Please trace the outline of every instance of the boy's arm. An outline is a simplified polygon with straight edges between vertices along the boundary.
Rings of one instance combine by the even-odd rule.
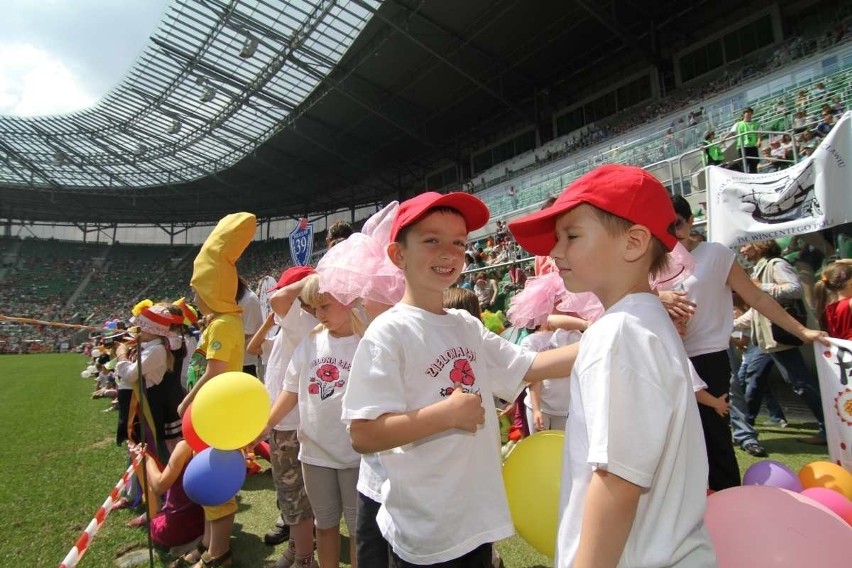
[[[541,390],[542,386],[540,382],[536,382],[529,386],[529,393],[534,422],[535,422],[535,430],[543,430],[543,424],[541,410]]]
[[[705,390],[700,390],[695,392],[696,398],[698,403],[714,409],[722,418],[728,414],[730,405],[728,401],[728,395],[724,394],[719,397],[715,397]]]
[[[298,402],[298,393],[282,390],[277,397],[270,410],[270,414],[265,432],[266,434],[273,429],[275,425],[294,409]]]
[[[567,377],[570,375],[579,350],[579,342],[569,345],[538,353],[524,376],[524,381],[529,382],[534,382],[546,379],[551,379]]]
[[[178,407],[178,413],[182,417],[187,408],[191,404],[198,392],[205,383],[215,376],[226,372],[227,368],[227,362],[215,359],[208,359],[205,373],[200,377],[191,390],[182,401]]]
[[[642,488],[604,470],[598,469],[593,472],[585,499],[579,546],[573,568],[598,568],[617,567],[633,524]]]
[[[284,318],[287,314],[292,304],[299,297],[304,285],[304,280],[299,280],[276,291],[270,298],[270,307],[279,317]]]
[[[457,384],[450,396],[441,401],[420,409],[404,413],[386,413],[373,420],[353,419],[350,425],[350,436],[353,448],[358,453],[376,453],[405,445],[441,432],[455,428],[473,433],[485,420],[485,412],[478,395],[464,392],[461,384]]]
[[[589,325],[589,322],[581,318],[572,316],[557,314],[547,316],[547,326],[552,329],[562,329],[568,331],[576,331],[585,332]]]
[[[274,323],[274,315],[271,311],[265,319],[262,325],[254,335],[249,342],[246,349],[249,354],[259,356],[262,354],[262,347],[268,332]]]

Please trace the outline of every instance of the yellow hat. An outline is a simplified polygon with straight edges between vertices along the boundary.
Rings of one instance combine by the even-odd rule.
[[[194,269],[190,284],[207,307],[215,313],[240,313],[241,309],[235,299],[237,288],[237,271],[235,263],[254,237],[256,229],[256,218],[253,214],[242,212],[228,215],[221,219],[206,240],[194,261]]]

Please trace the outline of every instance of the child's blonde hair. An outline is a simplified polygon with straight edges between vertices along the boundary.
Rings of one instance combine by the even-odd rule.
[[[852,264],[843,262],[835,262],[823,267],[821,279],[814,285],[815,310],[819,320],[820,326],[824,331],[826,328],[825,308],[830,302],[835,300],[837,295],[847,284],[852,277]]]
[[[319,292],[319,275],[312,274],[304,278],[302,290],[299,296],[302,302],[310,306],[314,307],[318,305],[328,298],[338,301],[331,294]],[[350,314],[350,321],[352,332],[362,338],[367,326],[361,319],[353,308],[355,306],[348,306]],[[315,332],[323,328],[321,324],[313,331]]]

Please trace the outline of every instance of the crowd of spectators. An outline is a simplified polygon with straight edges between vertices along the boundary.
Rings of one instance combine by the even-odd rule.
[[[0,315],[92,325],[115,319],[142,296],[175,298],[190,295],[188,286],[194,247],[115,247],[53,243],[54,251],[43,243],[31,251],[21,250],[11,262],[6,254],[0,272]],[[554,146],[542,159],[554,159],[587,148],[688,107],[691,111],[673,119],[656,150],[662,160],[690,149],[687,131],[693,132],[708,120],[701,101],[813,53],[849,39],[849,28],[839,25],[811,39],[793,38],[771,52],[726,69],[717,77],[702,84],[672,92],[665,98],[583,129]],[[774,171],[792,163],[794,153],[801,157],[809,155],[830,131],[838,116],[846,109],[843,93],[833,93],[820,81],[811,88],[798,93],[794,100],[779,99],[767,116],[760,117],[762,128],[791,131],[787,134],[761,140],[759,171]],[[460,284],[473,290],[481,277],[499,282],[499,295],[505,296],[520,285],[526,276],[525,270],[509,270],[509,264],[524,256],[502,223],[493,236],[470,243],[466,260],[468,273]],[[58,350],[72,343],[73,329],[27,326],[0,322],[0,352],[24,352],[32,350]],[[290,252],[285,238],[252,243],[237,267],[247,282],[255,283],[265,276],[276,276],[289,262]],[[326,249],[324,233],[315,234],[314,259]],[[88,281],[72,304],[69,300],[88,275]]]

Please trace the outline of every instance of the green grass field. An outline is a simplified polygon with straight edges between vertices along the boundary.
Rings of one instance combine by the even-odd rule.
[[[91,400],[92,381],[78,377],[86,362],[81,355],[60,354],[0,356],[0,517],[3,529],[0,533],[0,567],[58,566],[91,519],[127,466],[125,451],[115,445],[116,414],[100,412],[108,406],[107,400]],[[271,528],[277,513],[271,479],[268,471],[249,478],[239,496],[240,503],[232,543],[236,566],[257,567],[276,559],[280,551],[265,545],[261,536]],[[143,530],[126,527],[126,522],[138,513],[127,510],[111,512],[79,566],[103,567],[116,565],[117,560],[133,550],[146,550],[146,535]],[[795,471],[807,463],[826,457],[824,453],[809,453],[816,449],[796,442],[794,438],[814,433],[815,425],[794,424],[783,430],[762,426],[762,441],[774,459],[784,462]],[[550,566],[550,562],[518,537],[501,542],[498,546],[507,568],[533,568]],[[743,471],[756,460],[738,450],[738,457]],[[165,566],[170,558],[162,552],[155,554],[154,566]]]

